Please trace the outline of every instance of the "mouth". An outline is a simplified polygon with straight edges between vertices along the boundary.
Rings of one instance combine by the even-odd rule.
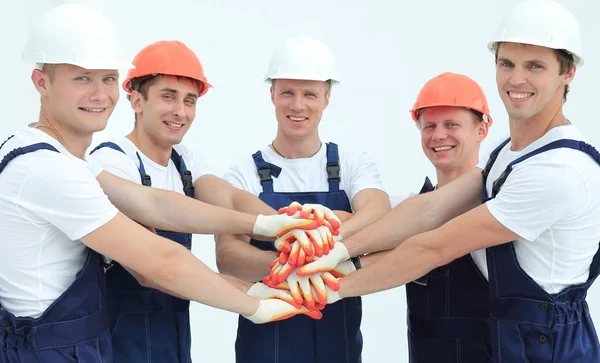
[[[292,121],[297,122],[307,121],[308,119],[307,117],[295,116],[288,116],[286,117]]]
[[[164,124],[167,125],[168,128],[175,130],[180,130],[182,127],[183,129],[184,124],[182,123],[175,122],[171,121],[163,121]]]
[[[99,114],[103,113],[108,108],[93,108],[79,107],[79,110],[90,113]]]
[[[437,147],[433,147],[430,149],[436,153],[441,152],[446,152],[451,150],[455,148],[457,146],[441,146]]]
[[[523,102],[527,100],[532,97],[536,93],[528,92],[514,92],[508,91],[507,94],[512,101],[515,102]]]

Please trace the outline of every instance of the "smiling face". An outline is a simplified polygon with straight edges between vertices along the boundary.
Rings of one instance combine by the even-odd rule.
[[[559,61],[554,50],[543,47],[512,43],[501,43],[498,48],[496,66],[496,80],[499,93],[511,120],[528,120],[548,109],[558,109],[562,104],[565,87],[574,78],[575,66],[564,72],[561,72]]]
[[[301,80],[279,79],[273,81],[271,89],[271,98],[275,108],[279,134],[290,139],[305,139],[313,137],[318,137],[318,128],[323,112],[328,105],[330,96],[329,86],[328,82]]]
[[[103,130],[119,98],[118,70],[88,70],[77,66],[66,64],[59,64],[47,66],[48,71],[42,72],[35,70],[31,77],[42,97],[42,107],[70,133],[82,136],[90,136],[95,132]]]
[[[424,108],[419,116],[419,122],[421,133],[421,143],[424,152],[436,169],[443,171],[459,170],[471,167],[476,164],[479,156],[479,146],[487,134],[488,124],[477,118],[474,112],[462,107],[439,106]]]
[[[180,143],[194,121],[199,90],[197,82],[193,80],[181,77],[160,75],[153,79],[151,84],[144,92],[147,96],[137,91],[133,91],[130,99],[132,107],[136,113],[136,127],[155,143],[170,147]]]

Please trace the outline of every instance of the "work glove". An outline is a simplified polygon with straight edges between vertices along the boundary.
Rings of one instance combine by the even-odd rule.
[[[290,260],[290,264],[294,266],[299,266],[303,264],[301,257],[301,253],[305,256],[315,256],[320,257],[328,253],[334,244],[334,238],[327,226],[322,226],[311,230],[293,230],[277,238],[274,244],[277,251],[287,254],[282,257]],[[282,259],[282,264],[286,262]]]
[[[301,277],[294,273],[290,274],[286,282],[280,284],[274,288],[289,292],[295,300],[294,305],[303,305],[309,310],[321,310],[327,305],[338,301],[341,299],[337,291],[339,288],[339,280],[329,272],[327,272],[305,277]]]
[[[330,228],[333,235],[337,235],[341,222],[340,220],[331,209],[319,204],[306,204],[302,205],[299,203],[294,201],[289,205],[278,210],[279,215],[284,213],[290,216],[297,216],[304,219],[312,219],[316,221],[318,226],[325,225]]]
[[[258,282],[251,286],[247,293],[248,295],[261,300],[271,299],[276,298],[284,301],[292,305],[296,308],[301,308],[303,302],[297,303],[292,295],[289,290],[272,288],[261,282]]]
[[[330,250],[330,252],[322,257],[299,268],[296,273],[300,276],[309,276],[321,272],[328,272],[335,269],[339,264],[345,261],[350,259],[349,253],[347,249],[342,242],[337,241],[334,245],[334,248]]]
[[[292,305],[284,301],[277,298],[272,298],[270,299],[259,300],[259,305],[257,310],[253,315],[245,317],[249,320],[256,324],[262,324],[287,319],[300,314],[305,315],[317,320],[322,319],[322,313],[319,311],[311,311],[302,306],[299,310]]]
[[[294,216],[289,216],[285,214],[275,215],[265,215],[259,214],[253,227],[253,234],[262,236],[273,237],[278,237],[294,229],[312,230],[318,227],[317,221],[310,219],[305,219]]]

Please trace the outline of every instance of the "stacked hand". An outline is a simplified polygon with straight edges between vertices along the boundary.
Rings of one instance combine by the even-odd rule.
[[[348,251],[342,243],[339,235],[340,219],[328,208],[318,204],[300,204],[295,202],[281,209],[278,216],[268,216],[287,218],[276,234],[277,238],[274,244],[277,251],[277,257],[271,264],[271,273],[263,279],[263,283],[256,283],[247,294],[266,301],[278,298],[284,305],[269,308],[267,316],[252,321],[273,321],[287,318],[299,314],[304,314],[317,319],[321,319],[320,311],[327,305],[337,301],[341,298],[337,292],[339,288],[338,278],[356,270],[349,260]]]
[[[271,288],[261,283],[256,283],[249,289],[248,294],[260,300],[257,311],[252,315],[245,318],[255,323],[260,324],[287,319],[296,315],[301,314],[306,315],[317,320],[322,318],[322,313],[319,311],[309,311],[306,307],[296,304],[290,293],[285,291]]]

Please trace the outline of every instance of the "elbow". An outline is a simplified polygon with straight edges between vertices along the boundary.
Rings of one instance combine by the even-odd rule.
[[[231,270],[229,261],[231,261],[231,259],[227,257],[227,252],[224,248],[220,247],[222,248],[217,247],[216,250],[216,262],[217,270],[221,273],[227,275],[233,276],[233,271]]]
[[[155,287],[157,284],[164,288],[168,288],[176,282],[181,274],[181,258],[179,248],[175,251],[171,251],[161,256],[160,261],[157,260],[156,267],[151,269],[150,273],[144,279],[147,287]],[[150,285],[154,283],[154,286]]]

